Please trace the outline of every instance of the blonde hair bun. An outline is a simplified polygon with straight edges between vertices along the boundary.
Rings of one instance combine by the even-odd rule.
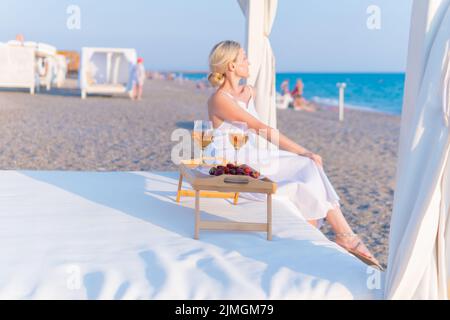
[[[213,87],[217,87],[222,85],[224,83],[225,79],[225,75],[217,72],[211,72],[208,76],[208,80]]]
[[[222,85],[225,80],[225,73],[227,70],[229,63],[235,61],[239,53],[241,46],[238,42],[229,40],[220,42],[214,46],[210,53],[209,58],[209,63],[210,73],[208,76],[208,80],[214,88]]]

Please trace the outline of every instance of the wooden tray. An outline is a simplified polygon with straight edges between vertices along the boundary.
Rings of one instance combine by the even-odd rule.
[[[249,176],[231,175],[211,176],[195,169],[199,166],[199,162],[184,162],[179,165],[180,177],[178,187],[177,201],[179,201],[181,193],[191,191],[190,195],[195,196],[195,222],[194,239],[199,239],[199,234],[201,229],[208,230],[226,230],[249,231],[260,231],[267,233],[267,240],[272,240],[272,194],[276,192],[277,184],[266,177],[262,179],[256,179]],[[237,204],[237,199],[240,192],[263,193],[267,195],[267,223],[237,222],[207,221],[200,219],[200,197],[205,197],[223,198],[234,197],[234,203]],[[183,178],[191,185],[194,190],[181,190]]]
[[[224,174],[219,176],[213,176],[194,169],[199,165],[188,163],[181,163],[179,169],[180,169],[180,173],[192,187],[195,190],[204,190],[224,192],[249,192],[271,194],[276,193],[277,184],[266,177],[259,179],[261,178],[256,179],[249,176]],[[206,167],[212,167],[211,165]]]

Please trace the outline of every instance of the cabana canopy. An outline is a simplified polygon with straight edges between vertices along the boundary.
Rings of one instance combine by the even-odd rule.
[[[57,52],[56,47],[53,46],[45,43],[29,41],[27,41],[22,44],[24,45],[22,46],[35,48],[37,56],[52,56],[56,55]],[[13,42],[18,43],[16,42],[18,41],[14,40],[10,42]]]
[[[246,30],[247,38],[246,42],[247,48],[247,55],[250,62],[250,76],[247,81],[250,85],[254,86],[256,91],[255,104],[256,109],[262,121],[272,127],[276,128],[276,101],[275,78],[275,60],[270,43],[269,37],[276,14],[277,4],[278,0],[237,0],[246,18]]]
[[[450,120],[450,38],[450,0],[414,0],[411,24],[410,38],[400,141],[396,188],[389,246],[390,250],[385,295],[387,299],[434,298],[447,298],[450,261],[450,166],[449,162],[450,144],[449,124]],[[251,63],[249,83],[257,88],[256,107],[262,119],[271,126],[276,125],[275,104],[275,72],[274,59],[269,39],[277,4],[277,0],[238,0],[242,10],[246,16],[247,52]]]

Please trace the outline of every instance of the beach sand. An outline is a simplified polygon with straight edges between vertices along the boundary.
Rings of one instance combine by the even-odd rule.
[[[206,101],[212,89],[198,90],[192,82],[179,83],[174,81],[150,80],[146,82],[143,101],[130,101],[128,97],[90,96],[85,100],[81,100],[74,80],[69,80],[66,88],[40,92],[33,96],[24,91],[12,90],[0,90],[0,169],[127,171],[177,170],[170,158],[172,147],[176,144],[170,140],[172,131],[178,128],[191,129],[193,120],[207,118]],[[368,246],[386,267],[389,225],[394,193],[396,160],[401,117],[366,111],[346,110],[344,123],[339,122],[336,108],[322,106],[316,113],[278,110],[278,126],[281,131],[302,145],[323,157],[325,171],[341,199],[342,210],[356,232],[360,234]],[[325,225],[322,230],[332,238],[331,230]]]

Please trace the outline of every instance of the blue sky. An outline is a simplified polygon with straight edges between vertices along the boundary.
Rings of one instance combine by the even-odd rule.
[[[234,39],[243,43],[245,38],[245,21],[236,0],[130,0],[126,1],[112,0],[42,0],[38,1],[24,0],[0,0],[0,41],[11,39],[19,32],[25,35],[26,40],[40,41],[52,44],[58,48],[79,50],[83,46],[134,47],[145,60],[147,69],[168,70],[206,70],[209,50],[216,42],[226,39]],[[276,57],[277,71],[328,72],[402,72],[405,67],[412,0],[279,0],[278,10],[271,36],[271,41]],[[81,10],[81,30],[69,30],[66,26],[68,15],[65,11],[69,5],[78,5]],[[369,5],[377,5],[381,10],[381,30],[369,30],[366,25],[368,17],[366,11]]]

